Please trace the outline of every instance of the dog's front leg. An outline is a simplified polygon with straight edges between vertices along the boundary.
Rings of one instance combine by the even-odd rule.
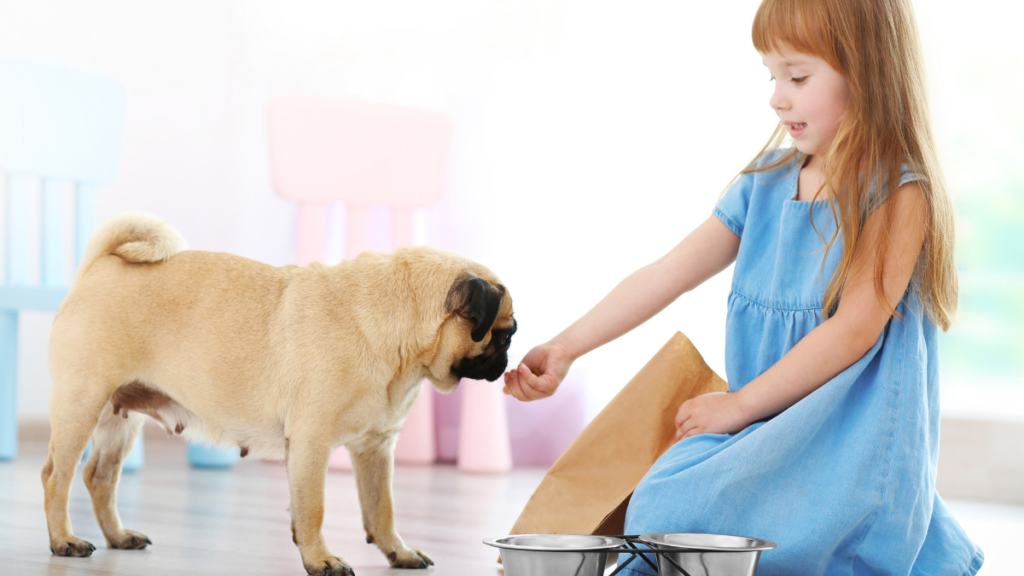
[[[411,549],[406,546],[394,527],[392,487],[393,465],[393,451],[396,439],[396,435],[383,435],[355,442],[348,446],[352,459],[364,524],[367,535],[367,542],[375,543],[388,558],[392,567],[401,568],[426,568],[434,563],[423,551]]]
[[[330,448],[311,435],[290,434],[286,441],[286,463],[290,490],[293,540],[299,549],[304,566],[308,574],[316,576],[354,576],[353,570],[342,558],[332,555],[326,545],[321,532],[324,514],[324,491]]]

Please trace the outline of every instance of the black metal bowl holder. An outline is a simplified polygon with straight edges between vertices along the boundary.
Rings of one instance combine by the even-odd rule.
[[[629,554],[631,557],[624,562],[619,563],[614,571],[607,576],[614,576],[629,565],[630,563],[638,557],[642,560],[658,574],[658,566],[645,556],[646,554],[663,555],[678,553],[683,550],[676,548],[665,548],[661,549],[655,548],[639,548],[635,545],[639,543],[649,547],[649,543],[644,542],[639,539],[639,535],[617,535],[609,537],[624,539],[626,542],[625,546],[606,550],[610,553]],[[684,576],[690,576],[688,572],[684,569],[670,556],[665,556],[665,559]]]

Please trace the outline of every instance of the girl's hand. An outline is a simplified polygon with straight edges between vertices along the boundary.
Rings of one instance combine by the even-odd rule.
[[[682,439],[700,434],[711,433],[721,434],[738,432],[744,428],[750,423],[743,410],[736,393],[716,392],[697,396],[683,403],[678,410],[675,421],[677,430],[675,437],[676,442]]]
[[[566,375],[574,359],[560,345],[548,343],[533,348],[524,358],[520,365],[504,374],[505,385],[503,391],[521,401],[531,401],[544,398],[553,395]]]

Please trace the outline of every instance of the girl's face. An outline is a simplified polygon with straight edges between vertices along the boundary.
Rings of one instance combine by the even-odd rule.
[[[769,104],[787,127],[799,151],[809,155],[818,155],[827,151],[838,130],[840,121],[847,107],[849,88],[844,77],[821,58],[797,52],[788,51],[762,54],[763,63],[769,70],[775,83],[775,89]]]

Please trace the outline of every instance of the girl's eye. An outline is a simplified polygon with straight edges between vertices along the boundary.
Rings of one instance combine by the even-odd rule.
[[[807,76],[803,76],[805,77],[793,78],[791,79],[794,83],[799,84],[803,83],[807,78]]]

